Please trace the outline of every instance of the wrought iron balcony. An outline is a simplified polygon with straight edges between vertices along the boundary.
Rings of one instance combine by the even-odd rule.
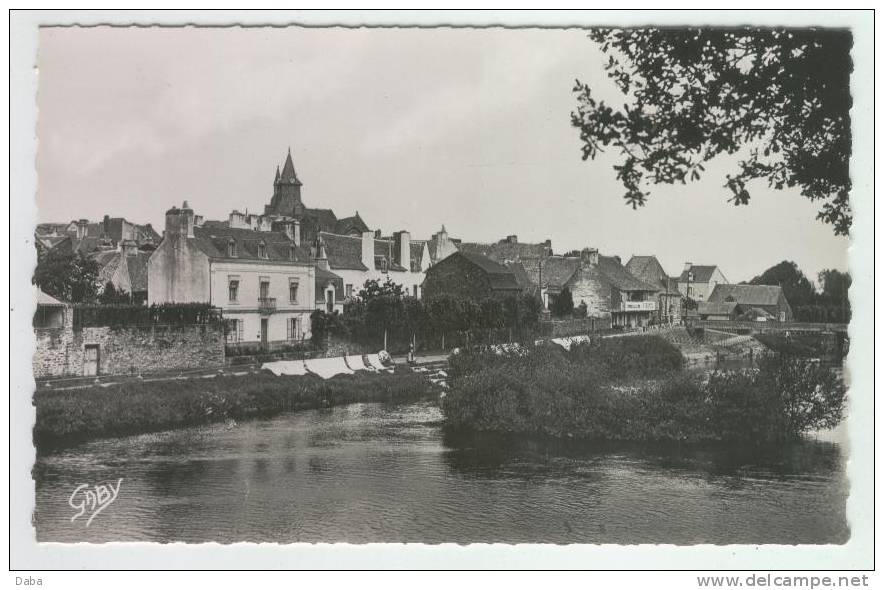
[[[263,297],[258,300],[259,313],[269,314],[276,310],[276,298],[271,298]]]

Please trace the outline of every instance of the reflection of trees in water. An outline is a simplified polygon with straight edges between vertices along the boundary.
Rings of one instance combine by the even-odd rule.
[[[608,442],[532,437],[486,433],[444,431],[443,438],[445,464],[464,477],[482,477],[530,479],[540,476],[554,477],[560,475],[598,477],[602,469],[616,463],[629,463],[636,470],[664,471],[673,475],[682,472],[708,477],[732,477],[728,485],[739,485],[740,477],[751,472],[753,479],[781,479],[792,476],[829,476],[843,469],[844,458],[838,444],[813,440],[794,441],[786,444],[754,447],[730,443],[700,444]]]

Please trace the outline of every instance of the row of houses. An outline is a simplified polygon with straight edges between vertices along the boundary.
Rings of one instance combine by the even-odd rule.
[[[554,254],[551,239],[540,243],[521,243],[515,234],[493,243],[464,242],[449,236],[444,226],[428,239],[415,239],[405,229],[388,235],[370,228],[358,213],[339,219],[332,210],[308,208],[301,199],[302,186],[289,152],[274,176],[272,196],[260,215],[233,210],[225,220],[207,220],[186,203],[167,210],[162,237],[152,227],[106,216],[102,222],[74,221],[67,224],[40,224],[35,235],[38,252],[82,253],[99,262],[99,280],[132,295],[135,301],[149,303],[208,302],[221,309],[228,322],[227,344],[258,344],[269,349],[311,337],[310,316],[314,310],[341,311],[347,298],[355,296],[367,280],[392,280],[416,298],[448,293],[478,298],[523,293],[534,294],[548,310],[567,290],[576,305],[586,306],[587,316],[608,320],[613,327],[633,327],[681,321],[687,299],[698,303],[697,309],[688,311],[712,319],[741,317],[749,312],[778,319],[792,317],[780,289],[730,285],[718,266],[686,264],[679,277],[668,276],[655,256],[634,256],[624,265],[619,257],[601,254],[595,247],[563,255]]]

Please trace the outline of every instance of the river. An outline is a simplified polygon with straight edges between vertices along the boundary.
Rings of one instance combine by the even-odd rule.
[[[433,402],[400,405],[362,404],[284,415],[271,419],[93,441],[40,456],[35,464],[36,506],[34,517],[38,541],[87,542],[133,541],[180,542],[470,542],[742,544],[843,543],[850,537],[845,512],[848,484],[845,472],[845,446],[839,436],[809,439],[762,451],[711,446],[620,445],[514,440],[497,436],[453,436],[442,433],[440,411]],[[87,515],[72,521],[71,493],[81,484],[118,484],[120,494],[86,526]]]

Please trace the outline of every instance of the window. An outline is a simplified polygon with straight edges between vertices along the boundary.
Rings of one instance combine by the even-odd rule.
[[[416,298],[418,297],[418,285],[414,284],[416,285],[413,285],[413,297]]]
[[[387,273],[388,271],[388,263],[386,258],[382,258],[380,264],[380,269],[382,273]]]
[[[228,257],[237,257],[237,247],[236,243],[234,239],[229,239],[227,246],[227,251]]]
[[[299,283],[297,279],[291,278],[289,280],[289,299],[291,303],[297,303],[298,299],[298,289]]]
[[[237,343],[243,341],[243,319],[228,319],[226,322],[225,338],[227,343]]]
[[[347,297],[352,297],[353,293],[353,285],[351,284],[346,284],[345,289],[346,298]]]
[[[267,249],[266,243],[263,240],[259,242],[258,247],[258,254],[259,258],[266,259],[268,258]]]
[[[269,279],[261,277],[259,285],[259,299],[265,300],[269,298],[269,292],[270,284]]]
[[[290,246],[289,249],[289,260],[292,261],[296,261],[297,255],[297,250],[295,246]]]
[[[301,317],[293,317],[288,319],[287,324],[287,339],[290,341],[299,341],[303,339],[303,335],[301,329]]]
[[[238,301],[239,279],[229,279],[229,283],[228,292],[229,297],[228,298],[230,302],[234,303]]]

